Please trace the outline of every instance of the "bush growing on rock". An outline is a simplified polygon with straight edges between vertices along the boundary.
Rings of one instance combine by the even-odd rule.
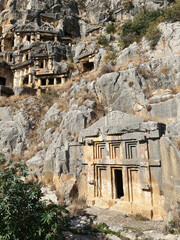
[[[67,222],[62,213],[64,212],[67,213],[65,209],[52,203],[52,202],[47,205],[45,201],[41,201],[42,193],[39,185],[31,182],[26,182],[22,180],[27,176],[27,169],[26,165],[22,164],[18,164],[12,161],[8,162],[5,161],[2,155],[0,157],[0,226],[0,239],[18,240],[22,240],[27,239],[34,240],[61,239],[62,231],[67,228]]]
[[[172,3],[167,9],[147,10],[142,11],[136,14],[133,21],[129,20],[125,23],[123,25],[121,31],[120,37],[120,41],[122,48],[125,48],[135,41],[140,41],[143,36],[147,36],[146,37],[150,42],[151,47],[154,48],[159,40],[161,35],[161,33],[157,26],[160,22],[166,21],[171,22],[180,21],[180,0],[177,0]]]
[[[106,28],[107,33],[109,34],[113,33],[113,35],[116,31],[116,27],[115,26],[111,24],[112,25],[108,25]]]
[[[168,7],[165,12],[165,20],[168,21],[172,22],[179,21],[180,21],[180,1],[179,0],[175,2],[177,3],[174,3],[170,6],[172,7]]]
[[[147,31],[146,36],[147,40],[151,43],[150,44],[151,49],[155,49],[154,48],[157,44],[161,36],[161,32],[157,26],[157,25],[153,23],[151,24],[150,25]]]
[[[151,23],[156,21],[159,17],[163,15],[163,10],[157,9],[159,10],[151,10],[143,11],[137,14],[132,22],[131,20],[130,20],[123,24],[121,33],[120,37],[120,41],[123,48],[128,47],[132,42],[137,41],[137,42],[140,41],[141,37],[145,35],[147,32],[148,28],[149,28]]]
[[[96,39],[98,44],[104,46],[105,47],[109,45],[109,42],[105,35],[99,35]]]

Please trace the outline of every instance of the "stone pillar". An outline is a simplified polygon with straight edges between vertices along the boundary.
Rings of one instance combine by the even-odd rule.
[[[2,48],[1,46],[2,51],[5,51],[5,48],[4,39],[2,39],[1,44]]]
[[[41,86],[41,80],[42,79],[38,78],[38,86]]]
[[[65,77],[62,77],[61,79],[61,83],[64,84],[65,82]]]
[[[54,78],[54,85],[57,85],[57,78]]]
[[[33,34],[31,34],[31,42],[30,40],[31,43],[35,41],[35,35]]]
[[[54,36],[54,41],[57,42],[58,42],[58,36]]]
[[[15,36],[15,45],[21,44],[20,43],[20,33],[17,33]]]
[[[32,82],[32,77],[30,73],[28,76],[28,84],[29,86]]]
[[[14,74],[13,87],[18,87],[18,83],[19,75],[17,70],[15,70]]]
[[[50,70],[54,69],[53,68],[53,59],[51,58],[50,57],[48,61],[49,69]]]
[[[43,68],[46,68],[46,60],[43,60]]]
[[[40,33],[38,31],[36,34],[36,40],[39,41],[40,41]]]
[[[40,96],[41,94],[41,88],[39,87],[38,86],[37,93],[36,92],[37,96]]]
[[[130,202],[128,201],[130,201],[129,190],[129,182],[128,173],[128,169],[129,168],[125,167],[123,169],[123,183],[124,197],[124,201]]]
[[[49,85],[49,79],[46,79],[46,85]]]

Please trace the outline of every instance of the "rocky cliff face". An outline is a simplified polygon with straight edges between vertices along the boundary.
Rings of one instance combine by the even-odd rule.
[[[128,18],[132,19],[139,9],[153,8],[158,9],[167,5],[169,1],[124,1],[112,0],[102,1],[98,0],[76,1],[50,0],[45,2],[37,0],[22,1],[18,0],[5,1],[1,0],[0,7],[1,67],[7,61],[8,68],[12,70],[11,75],[3,66],[0,70],[0,78],[1,82],[8,73],[10,81],[14,72],[24,66],[16,62],[16,57],[24,59],[24,53],[28,48],[30,59],[21,60],[23,63],[30,60],[32,65],[28,65],[30,70],[23,69],[21,73],[16,76],[16,81],[23,83],[23,74],[27,75],[28,70],[34,76],[35,82],[28,82],[32,89],[34,84],[41,80],[41,85],[33,88],[37,91],[41,88],[53,89],[40,96],[13,96],[9,98],[1,97],[0,104],[0,151],[8,157],[26,160],[32,176],[38,177],[42,181],[55,184],[60,194],[60,198],[66,205],[71,204],[74,199],[86,194],[86,186],[82,183],[87,181],[84,161],[85,155],[81,147],[82,142],[80,138],[82,131],[94,123],[92,133],[95,128],[101,134],[101,127],[109,126],[107,122],[97,121],[104,116],[114,111],[127,114],[132,123],[137,120],[137,125],[134,129],[130,124],[126,130],[128,133],[144,131],[138,121],[155,121],[166,125],[158,150],[160,158],[163,162],[161,174],[162,178],[156,182],[161,185],[161,190],[162,202],[161,207],[167,211],[179,198],[180,129],[180,71],[180,22],[164,22],[157,25],[161,32],[161,36],[156,46],[152,49],[149,42],[144,36],[139,42],[134,42],[128,47],[123,49],[119,43],[119,34],[117,30],[109,33],[106,28],[116,24],[117,29],[121,28],[123,23]],[[18,34],[20,31],[24,34],[31,31],[38,36],[29,40],[26,36],[22,37],[22,42],[5,50],[11,40],[15,43],[12,33]],[[48,58],[47,69],[52,65],[52,73],[45,71],[40,75],[35,65],[37,58],[45,60]],[[68,74],[68,80],[56,88],[49,85],[51,73],[56,80],[64,73]],[[43,37],[50,32],[54,34],[52,39]],[[98,40],[98,36],[105,37],[107,44]],[[23,84],[20,89],[13,91],[23,93]],[[43,84],[43,78],[49,78],[48,83]],[[15,61],[8,61],[11,53]],[[53,41],[58,35],[59,43]],[[100,140],[105,139],[104,134],[100,135]],[[39,31],[44,34],[38,38]],[[120,134],[118,130],[111,135]],[[29,67],[34,67],[34,71]],[[168,216],[164,214],[164,218]]]

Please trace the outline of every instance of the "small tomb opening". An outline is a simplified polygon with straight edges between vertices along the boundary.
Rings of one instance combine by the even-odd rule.
[[[0,77],[0,85],[1,85],[5,86],[6,84],[6,78]]]
[[[43,62],[40,62],[40,68],[43,68],[44,66]]]
[[[4,50],[7,51],[11,51],[14,45],[14,37],[13,36],[9,36],[6,38],[4,38]]]
[[[123,170],[118,169],[114,170],[115,182],[115,187],[116,195],[115,193],[116,198],[120,199],[120,198],[124,196],[123,184],[123,180],[122,171]]]
[[[49,85],[54,85],[54,78],[49,78]]]
[[[28,85],[28,77],[29,76],[25,77],[23,81],[23,85]]]
[[[57,84],[61,84],[61,78],[57,78]]]
[[[11,52],[9,56],[9,61],[12,62],[13,60],[13,56]]]
[[[42,41],[45,42],[50,41],[54,41],[54,36],[52,35],[42,35],[41,38]]]
[[[41,84],[42,86],[46,86],[46,79],[41,79]]]
[[[83,70],[84,72],[91,71],[93,68],[94,70],[94,63],[92,62],[87,61],[89,62],[84,62],[83,65]]]
[[[30,43],[31,37],[30,35],[29,35],[27,35],[27,41],[29,41]]]

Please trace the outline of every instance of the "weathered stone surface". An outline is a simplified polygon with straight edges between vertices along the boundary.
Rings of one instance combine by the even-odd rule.
[[[168,100],[160,103],[152,104],[151,105],[151,110],[150,112],[151,116],[158,120],[159,119],[168,121],[169,118],[169,120],[177,118],[179,115],[178,108],[179,110],[180,104],[180,94],[178,94],[173,98]]]
[[[11,107],[0,107],[0,117],[1,121],[11,121],[12,119],[12,114],[13,116],[12,111],[13,111]]]
[[[138,45],[135,41],[134,43],[129,46],[129,47],[124,49],[119,57],[118,57],[116,61],[117,65],[124,65],[125,61],[127,61],[131,58],[136,58],[140,57],[138,55]]]
[[[29,169],[31,175],[35,175],[39,177],[39,179],[42,175],[43,165],[45,150],[42,150],[40,151],[34,156],[27,161],[27,163],[26,163]]]
[[[63,116],[63,119],[60,126],[61,129],[66,129],[72,133],[76,133],[80,131],[86,127],[86,118],[84,114],[79,110],[73,110],[69,112]]]
[[[167,1],[157,1],[149,0],[145,1],[135,0],[132,1],[132,6],[130,9],[124,7],[124,1],[116,0],[108,0],[104,1],[100,0],[96,0],[90,1],[92,0],[87,0],[85,3],[85,9],[83,8],[81,12],[83,16],[84,14],[84,10],[86,9],[86,15],[87,19],[91,21],[91,23],[96,24],[94,23],[106,22],[110,21],[112,18],[112,16],[118,19],[127,19],[127,15],[131,17],[132,17],[139,8],[151,8],[149,9],[155,8],[155,9],[159,8],[159,7],[167,4]],[[119,11],[121,14],[118,15]]]
[[[136,103],[143,105],[146,103],[145,96],[141,88],[142,84],[141,79],[138,74],[135,68],[131,70],[126,71],[122,71],[119,73],[113,73],[105,74],[96,81],[95,86],[96,91],[97,95],[107,113],[114,110],[118,110],[129,113],[133,113],[133,108]]]
[[[52,127],[53,126],[53,122],[59,121],[61,116],[61,111],[58,110],[58,105],[56,102],[48,111],[45,115],[43,120],[41,122],[41,127],[44,128],[48,123],[52,123]]]
[[[84,101],[83,105],[87,106],[88,108],[95,109],[96,107],[96,102],[88,99]]]
[[[174,22],[176,23],[161,23],[159,26],[159,28],[162,32],[162,36],[157,46],[156,45],[155,57],[160,57],[168,55],[179,54],[180,48],[180,23],[178,22]]]

